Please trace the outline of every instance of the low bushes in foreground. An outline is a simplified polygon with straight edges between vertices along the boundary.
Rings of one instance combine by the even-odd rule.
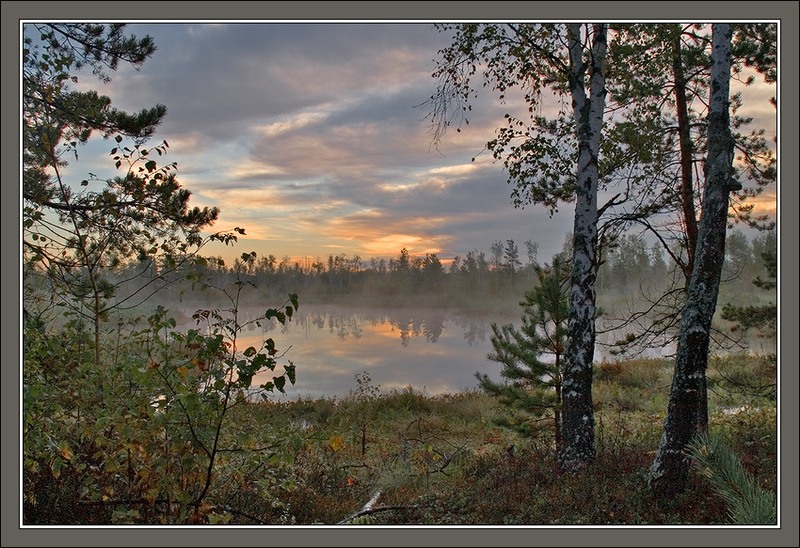
[[[121,492],[106,491],[90,500],[83,477],[91,470],[93,486],[103,491],[103,462],[93,462],[90,445],[74,447],[55,477],[44,462],[27,470],[24,522],[30,524],[269,524],[353,524],[418,525],[467,524],[516,525],[647,524],[730,524],[729,506],[699,467],[693,467],[689,490],[671,500],[655,500],[646,482],[662,426],[668,371],[667,362],[599,367],[595,391],[597,460],[577,473],[563,474],[558,470],[551,428],[531,429],[528,438],[501,426],[504,410],[492,397],[477,391],[431,396],[410,388],[385,392],[372,385],[368,375],[361,375],[351,393],[345,397],[256,403],[243,402],[232,408],[229,419],[238,431],[264,431],[263,436],[247,438],[249,444],[261,438],[263,446],[237,447],[235,437],[229,440],[232,450],[221,452],[205,504],[189,515],[174,515],[174,501],[163,500],[156,492],[139,500],[126,500]],[[761,489],[774,492],[777,484],[777,411],[770,397],[737,396],[732,388],[719,397],[711,392],[710,428],[741,461],[742,468]],[[139,454],[140,469],[130,471],[132,484],[157,462]]]

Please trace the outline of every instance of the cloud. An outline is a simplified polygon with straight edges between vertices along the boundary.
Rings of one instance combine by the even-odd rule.
[[[205,130],[212,134],[230,136],[254,120],[264,123],[271,118],[324,104],[332,97],[346,97],[356,90],[391,90],[404,86],[430,72],[433,55],[442,39],[428,24],[321,24],[250,23],[218,25],[130,25],[132,32],[153,34],[158,50],[139,72],[127,68],[115,76],[114,89],[125,95],[125,108],[133,108],[135,103],[165,102],[174,115],[165,123],[163,130],[180,133],[194,130],[199,122],[207,124]]]
[[[155,139],[166,139],[171,147],[167,161],[178,161],[180,181],[193,192],[193,205],[213,205],[222,208],[218,227],[245,226],[249,232],[242,244],[280,257],[340,253],[395,257],[403,246],[420,255],[431,251],[448,258],[474,249],[487,250],[494,241],[513,239],[520,245],[527,239],[540,243],[540,256],[547,259],[561,248],[565,233],[571,229],[572,204],[565,204],[552,218],[543,207],[512,208],[507,174],[484,148],[508,113],[521,116],[527,112],[515,92],[507,93],[507,103],[501,104],[491,90],[479,90],[468,123],[456,121],[434,148],[429,99],[437,87],[432,76],[438,51],[448,44],[448,35],[436,32],[431,24],[325,23],[229,23],[225,24],[132,24],[130,29],[138,35],[153,34],[158,50],[137,72],[123,67],[103,90],[119,109],[138,110],[161,102],[169,112]],[[760,124],[774,119],[774,108],[767,102],[774,89],[753,86],[744,90],[747,106]],[[544,104],[541,112],[549,116],[564,105]]]
[[[290,116],[284,116],[284,120],[269,123],[262,125],[258,125],[253,128],[254,132],[261,135],[265,138],[271,139],[287,133],[291,133],[311,125],[317,125],[324,122],[328,116],[325,112],[301,112]]]

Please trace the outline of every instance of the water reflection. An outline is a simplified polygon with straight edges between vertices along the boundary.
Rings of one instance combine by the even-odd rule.
[[[356,309],[327,306],[318,306],[311,310],[297,311],[289,323],[282,325],[275,320],[258,326],[265,334],[277,330],[284,335],[299,329],[308,334],[313,330],[325,330],[342,341],[361,338],[364,332],[363,324],[376,331],[387,325],[391,333],[396,333],[401,345],[407,347],[414,338],[422,338],[431,343],[436,343],[449,324],[462,330],[464,342],[469,346],[486,342],[490,329],[489,324],[494,321],[513,321],[513,318],[498,318],[468,317],[436,310],[417,309],[413,310],[379,311],[367,309]],[[250,311],[253,316],[260,311]],[[250,330],[256,329],[255,324]]]
[[[477,388],[475,373],[481,372],[496,380],[500,379],[500,365],[486,358],[491,349],[491,322],[520,324],[519,315],[493,316],[467,316],[439,309],[395,309],[391,310],[306,304],[284,326],[275,320],[250,324],[239,339],[239,348],[250,346],[260,347],[264,339],[273,338],[279,351],[297,366],[297,383],[287,388],[287,398],[332,396],[339,397],[347,395],[354,386],[354,374],[368,371],[374,383],[385,391],[410,387],[431,395]],[[619,334],[604,333],[598,336],[598,346],[594,355],[597,361],[616,360],[607,347]],[[667,357],[675,350],[671,345],[650,349],[645,355],[649,357]],[[263,309],[240,309],[240,324],[263,313]],[[271,376],[264,374],[253,379],[258,384],[271,380]]]
[[[291,321],[283,325],[274,320],[250,325],[239,342],[239,347],[258,346],[263,339],[273,338],[279,350],[287,350],[285,357],[297,366],[297,384],[287,389],[290,397],[344,396],[354,387],[354,374],[368,371],[374,383],[384,390],[412,388],[432,395],[477,387],[474,372],[480,371],[494,378],[499,378],[499,366],[485,358],[492,346],[489,338],[491,323],[516,321],[515,317],[470,317],[436,309],[407,309],[385,310],[317,305],[305,305],[295,313]],[[264,311],[243,309],[240,313],[243,318],[254,317]],[[263,379],[256,376],[255,382],[267,381],[270,375],[263,375]]]

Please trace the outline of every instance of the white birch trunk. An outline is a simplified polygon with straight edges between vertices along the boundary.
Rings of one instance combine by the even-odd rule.
[[[730,190],[737,188],[733,178],[733,141],[730,129],[731,26],[727,24],[714,24],[712,28],[712,60],[708,122],[708,136],[707,177],[698,232],[698,244],[686,302],[682,313],[675,367],[667,414],[659,447],[651,467],[650,484],[655,492],[667,496],[684,490],[688,478],[689,460],[686,454],[686,447],[696,435],[706,431],[708,422],[706,376],[711,324],[716,307],[724,253]]]
[[[596,304],[595,284],[597,268],[596,257],[598,214],[597,200],[598,182],[598,158],[606,95],[604,67],[606,51],[607,24],[594,24],[591,30],[591,57],[588,69],[590,80],[588,98],[585,89],[586,64],[584,63],[580,24],[568,24],[568,35],[571,73],[570,81],[579,150],[577,173],[577,182],[573,237],[573,269],[571,277],[570,311],[563,377],[562,451],[559,457],[563,468],[570,471],[594,460],[596,454],[594,439],[594,417],[592,399],[592,368],[596,335],[595,326]]]

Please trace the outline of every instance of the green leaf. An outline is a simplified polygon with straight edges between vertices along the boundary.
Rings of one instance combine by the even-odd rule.
[[[116,135],[118,136],[115,136],[115,140],[117,143],[121,143],[123,139],[122,138],[120,135]]]
[[[218,335],[214,337],[210,337],[206,339],[206,347],[209,352],[213,354],[217,352],[222,344],[223,340],[222,339],[222,335]]]
[[[253,359],[251,363],[253,370],[256,371],[266,367],[273,371],[275,365],[274,361],[263,354],[257,354]]]
[[[281,324],[285,324],[286,319],[286,315],[285,313],[274,308],[266,310],[265,317],[267,319],[276,318]]]
[[[296,367],[291,361],[289,365],[284,365],[284,369],[289,380],[292,385],[294,385],[296,381]]]
[[[279,376],[281,377],[276,377],[273,379],[275,384],[275,386],[279,391],[283,393],[284,391],[284,387],[286,380],[287,379],[283,376]]]
[[[274,340],[271,337],[264,342],[264,345],[268,352],[270,356],[274,356],[277,352]]]

